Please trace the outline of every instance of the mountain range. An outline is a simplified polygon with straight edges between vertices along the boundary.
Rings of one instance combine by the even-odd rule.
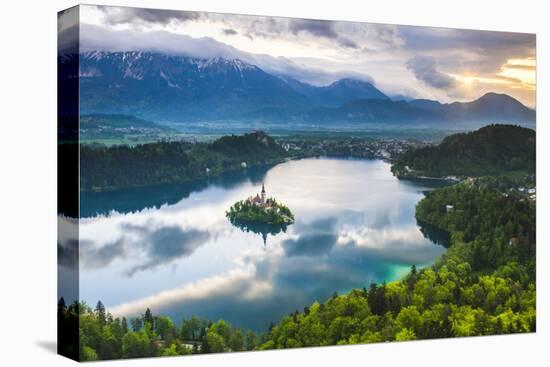
[[[521,124],[529,124],[535,122],[535,112],[508,95],[488,93],[476,100],[466,103],[456,102],[448,104],[430,100],[402,98],[390,98],[369,81],[348,78],[338,80],[327,86],[314,86],[283,75],[270,74],[258,67],[238,59],[213,58],[205,59],[148,52],[112,52],[95,51],[78,54],[59,56],[58,83],[62,86],[78,76],[73,73],[65,73],[64,70],[77,70],[72,66],[79,62],[80,94],[80,114],[125,114],[160,122],[177,122],[229,120],[248,120],[285,123],[293,122],[323,124],[348,123],[381,123],[402,124],[417,123],[445,125],[461,123],[483,123],[506,122]]]

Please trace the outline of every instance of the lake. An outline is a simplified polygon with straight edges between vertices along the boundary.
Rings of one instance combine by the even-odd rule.
[[[171,316],[178,325],[182,318],[194,315],[214,320],[222,318],[239,327],[265,331],[271,321],[276,322],[284,315],[317,301],[325,302],[335,291],[340,294],[355,288],[368,287],[371,282],[387,282],[400,278],[415,264],[419,267],[431,265],[446,249],[425,238],[414,217],[415,205],[430,188],[424,184],[397,180],[391,173],[389,164],[379,160],[355,160],[320,158],[291,161],[274,166],[250,169],[209,180],[158,187],[83,194],[81,198],[80,245],[80,298],[93,306],[100,299],[115,316],[140,316],[148,306],[153,313]],[[235,227],[225,218],[225,212],[234,202],[259,192],[263,182],[269,195],[286,205],[295,213],[296,222],[284,231]]]

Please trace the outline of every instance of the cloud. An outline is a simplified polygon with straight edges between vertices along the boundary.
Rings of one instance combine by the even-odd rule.
[[[336,22],[331,21],[319,20],[291,19],[289,23],[289,30],[292,34],[297,35],[301,32],[306,32],[314,36],[336,41],[341,47],[357,49],[358,47],[357,43],[351,39],[340,35],[336,28]]]
[[[133,7],[121,7],[99,6],[97,8],[104,13],[104,22],[109,25],[130,24],[136,25],[153,24],[166,25],[175,22],[182,22],[199,19],[201,16],[201,12],[185,11],[180,11],[157,9],[149,9]]]
[[[503,68],[508,69],[514,69],[530,71],[534,71],[536,70],[536,66],[532,65],[513,64],[511,64],[507,63],[507,64],[504,65]]]
[[[339,40],[340,45],[341,45],[344,47],[356,49],[360,47],[352,40],[347,38],[341,37]]]
[[[331,39],[335,39],[339,37],[334,27],[334,23],[330,21],[318,20],[291,19],[289,25],[289,31],[296,35],[300,32],[304,31],[318,37],[323,37]]]
[[[79,16],[77,7],[73,7],[65,10],[58,13],[58,54],[60,55],[74,53],[74,54],[78,53],[79,31]]]
[[[366,26],[372,30],[376,39],[383,44],[390,46],[388,47],[400,48],[404,45],[404,41],[401,36],[399,32],[399,26],[392,25],[376,24],[370,24]]]
[[[521,80],[517,78],[500,75],[498,75],[498,74],[494,76],[494,78],[500,80],[513,84],[521,84],[525,83]]]
[[[58,32],[58,55],[78,54],[79,50],[79,26],[73,26]]]
[[[439,89],[442,93],[427,90],[423,91],[424,94],[433,93],[433,98],[449,102],[453,100],[471,100],[478,97],[487,92],[506,93],[533,107],[535,103],[535,95],[533,86],[526,83],[518,84],[511,80],[505,80],[497,75],[504,71],[512,71],[513,64],[508,63],[512,60],[535,59],[536,39],[535,34],[483,31],[442,28],[399,26],[399,32],[405,43],[401,49],[408,56],[407,60],[424,57],[437,60],[437,70],[430,69],[433,63],[422,67],[421,63],[407,62],[407,66],[409,70],[413,67],[418,72],[414,73],[415,79],[432,88]],[[462,85],[449,79],[449,75],[444,75],[441,70],[459,77],[465,75],[471,75],[469,85]],[[526,71],[534,71],[529,65],[519,67]]]
[[[366,81],[372,84],[376,84],[374,78],[368,74],[347,70],[327,72],[320,68],[314,68],[304,63],[281,57],[274,58],[268,55],[254,55],[251,61],[266,71],[273,74],[283,76],[288,76],[303,82],[318,86],[325,86],[343,78],[351,78]]]
[[[432,87],[439,89],[448,90],[452,88],[456,85],[456,80],[450,76],[437,70],[437,65],[435,59],[428,57],[418,56],[408,60],[406,64],[407,68],[414,74],[415,78],[423,82]]]
[[[510,50],[524,50],[520,53],[529,53],[534,50],[535,44],[535,38],[533,34],[489,31],[483,31],[462,29],[442,28],[410,26],[398,26],[400,35],[404,39],[406,48],[410,50],[420,51],[465,49],[481,51]]]
[[[510,59],[517,58],[523,58],[535,56],[536,40],[534,34],[484,31],[442,28],[399,26],[399,32],[404,42],[403,49],[410,54],[437,57],[439,65],[443,65],[451,72],[455,73],[463,70],[467,70],[473,73],[494,73],[500,71],[501,67]]]
[[[224,17],[223,21],[231,24],[244,30],[243,33],[252,40],[257,37],[268,38],[276,38],[281,37],[288,27],[288,21],[286,18],[268,17],[234,16],[236,17]]]
[[[236,35],[239,33],[235,30],[230,28],[226,28],[222,30],[223,34],[228,35]]]
[[[235,48],[210,38],[195,38],[188,36],[165,31],[154,31],[142,32],[138,30],[131,29],[127,30],[115,30],[102,26],[82,24],[80,33],[80,47],[82,52],[89,51],[108,51],[112,52],[121,51],[147,51],[190,56],[201,58],[223,57],[230,58],[240,58],[244,53]]]

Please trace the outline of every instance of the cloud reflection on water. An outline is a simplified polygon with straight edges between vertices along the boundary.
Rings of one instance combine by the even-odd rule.
[[[420,265],[430,262],[442,253],[443,248],[424,241],[409,241],[419,234],[418,228],[411,226],[406,230],[381,230],[367,229],[358,231],[372,237],[374,241],[386,241],[374,247],[352,240],[348,232],[339,232],[336,218],[328,218],[314,223],[304,233],[272,244],[267,251],[255,250],[238,259],[241,266],[222,274],[203,279],[132,302],[121,304],[111,310],[118,315],[138,315],[148,306],[156,312],[174,316],[184,314],[199,314],[205,317],[220,318],[220,305],[223,305],[224,318],[243,326],[261,329],[267,325],[265,321],[266,315],[272,315],[274,321],[300,305],[306,305],[315,300],[324,301],[335,291],[340,291],[368,285],[381,279],[392,279],[395,275],[395,267],[401,265],[407,267],[412,263]],[[315,234],[311,229],[319,227],[324,224],[322,233]]]
[[[312,256],[314,257],[328,254],[336,243],[337,237],[335,227],[337,222],[337,218],[328,218],[326,219],[318,220],[308,225],[303,225],[301,222],[295,225],[299,228],[294,228],[295,232],[301,233],[299,236],[286,239],[281,244],[284,249],[286,255],[290,257],[295,256]]]
[[[81,254],[81,264],[87,269],[98,269],[108,266],[116,259],[126,259],[130,257],[139,257],[141,253],[146,260],[127,269],[125,273],[130,277],[137,272],[153,269],[160,265],[172,263],[174,260],[190,256],[197,248],[205,244],[211,237],[210,232],[203,230],[191,229],[183,230],[180,226],[173,225],[156,228],[152,222],[142,226],[129,223],[121,223],[120,227],[124,235],[112,242],[99,246],[95,245],[92,241],[82,240],[80,244]]]
[[[414,206],[421,196],[419,187],[401,183],[390,175],[388,164],[378,161],[349,161],[321,159],[290,162],[272,168],[265,177],[267,191],[294,210],[297,221],[284,232],[273,235],[264,249],[261,237],[232,226],[223,214],[234,201],[253,194],[260,184],[248,181],[230,188],[210,187],[173,205],[126,214],[119,213],[97,220],[85,220],[82,227],[83,238],[90,241],[82,253],[81,263],[85,265],[86,297],[100,297],[115,315],[139,315],[149,306],[155,313],[171,315],[177,322],[183,316],[197,315],[213,319],[223,318],[244,327],[264,330],[270,320],[276,321],[285,314],[316,300],[324,301],[335,291],[342,292],[374,282],[394,279],[412,264],[420,266],[429,264],[445,250],[424,239],[414,220]],[[95,281],[94,276],[112,277],[112,282],[100,293],[88,288]],[[121,296],[120,289],[134,290]],[[178,266],[173,272],[167,268]],[[127,277],[116,277],[117,272]]]

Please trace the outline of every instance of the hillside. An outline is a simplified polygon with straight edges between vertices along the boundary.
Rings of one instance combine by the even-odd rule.
[[[224,155],[225,156],[246,161],[251,159],[262,160],[275,159],[280,158],[286,155],[286,151],[269,136],[262,131],[254,131],[254,132],[240,136],[233,135],[221,137],[212,143],[211,148],[214,151]]]
[[[315,88],[307,94],[317,106],[338,107],[351,101],[359,99],[376,100],[390,100],[387,96],[379,90],[371,83],[359,80],[349,78],[345,78],[336,81],[327,86]]]
[[[366,99],[353,99],[336,108],[317,108],[304,113],[303,117],[305,121],[318,121],[328,123],[336,121],[341,122],[370,123],[386,123],[396,125],[419,124],[441,127],[474,126],[497,122],[531,124],[535,122],[536,112],[528,108],[513,98],[504,94],[488,93],[473,101],[469,102],[456,102],[449,104],[444,104],[434,101],[421,99],[408,101],[396,101],[378,98]]]
[[[101,145],[81,145],[80,150],[81,175],[80,182],[82,191],[96,191],[145,186],[181,182],[215,176],[225,172],[234,171],[243,168],[243,162],[250,166],[273,163],[283,160],[286,156],[286,152],[263,132],[256,132],[240,136],[223,137],[211,143],[162,142],[137,145],[133,147],[122,145],[108,147]]]
[[[437,115],[431,112],[419,110],[405,101],[394,101],[382,99],[355,99],[337,108],[321,108],[309,111],[304,114],[304,120],[313,122],[314,121],[328,124],[335,121],[341,122],[362,123],[410,124],[410,123],[433,122],[437,121]]]
[[[444,106],[445,113],[450,119],[463,121],[469,119],[473,116],[477,119],[483,121],[496,121],[500,122],[521,121],[535,121],[535,111],[528,108],[515,99],[505,94],[491,93],[487,93],[472,102],[460,103],[452,103]]]
[[[446,137],[439,145],[410,150],[399,156],[392,166],[392,172],[399,177],[407,177],[411,178],[420,176],[441,177],[450,175],[465,176],[480,176],[519,172],[526,174],[534,174],[535,170],[536,140],[534,130],[512,125],[489,125],[473,132],[456,134]]]

